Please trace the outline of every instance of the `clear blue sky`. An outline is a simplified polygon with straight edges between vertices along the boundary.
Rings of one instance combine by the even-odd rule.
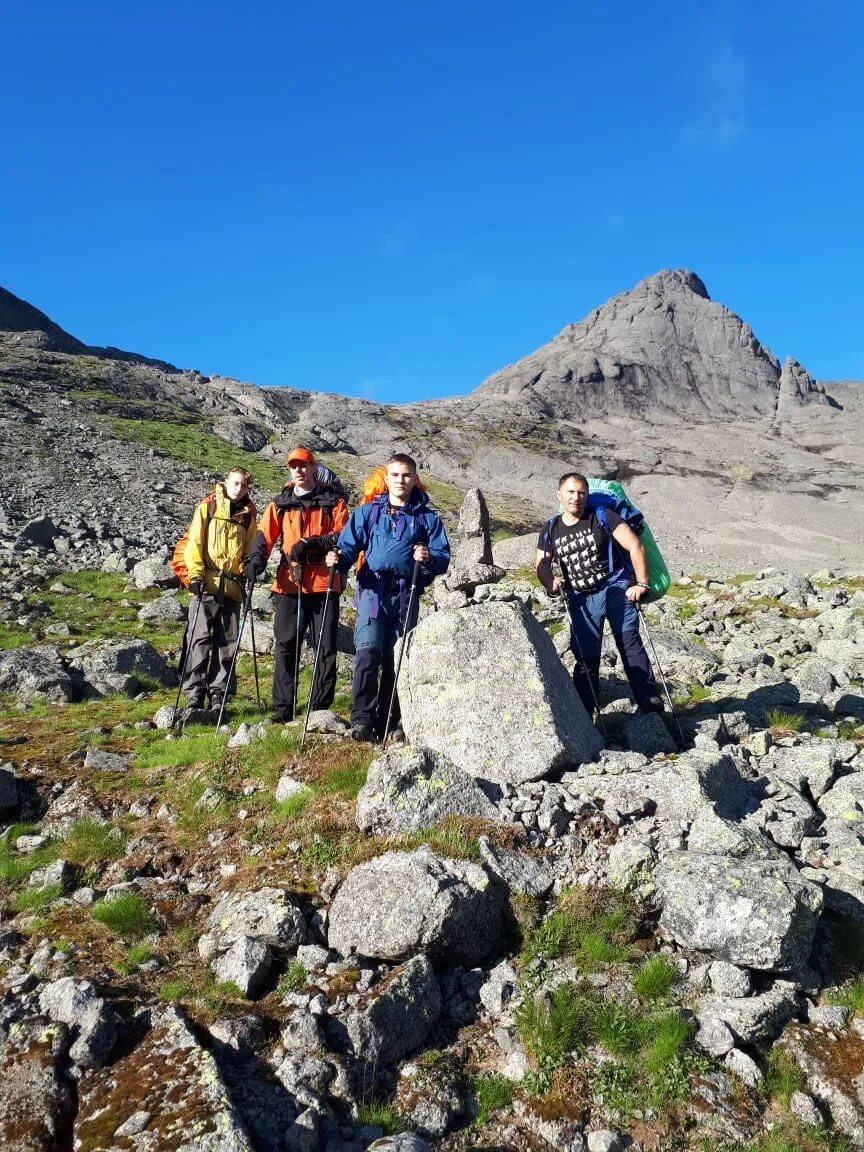
[[[487,0],[280,2],[17,3],[1,3],[3,132],[0,159],[0,284],[39,307],[75,335],[253,382],[337,391],[389,401],[465,393],[610,297],[663,267],[692,267],[717,299],[742,315],[781,359],[791,353],[820,379],[863,378],[862,303],[864,167],[864,6],[857,1],[597,3]]]

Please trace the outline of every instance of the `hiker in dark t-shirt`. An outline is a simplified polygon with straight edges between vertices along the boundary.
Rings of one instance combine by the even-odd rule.
[[[571,625],[571,648],[577,663],[572,677],[588,715],[599,709],[599,676],[604,620],[608,620],[637,704],[643,711],[663,711],[663,705],[640,634],[637,604],[648,594],[648,565],[644,547],[635,532],[611,509],[605,509],[606,528],[596,512],[587,510],[588,484],[585,476],[571,471],[559,479],[558,496],[563,512],[542,530],[538,539],[535,568],[539,578],[550,595],[566,595]],[[559,564],[561,575],[553,573],[552,562]]]

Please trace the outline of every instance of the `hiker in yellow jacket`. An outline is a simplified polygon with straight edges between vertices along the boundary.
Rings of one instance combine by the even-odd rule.
[[[214,492],[197,506],[190,525],[184,556],[189,578],[188,587],[193,596],[189,606],[189,624],[186,641],[188,649],[182,687],[189,707],[202,708],[208,694],[210,709],[218,711],[227,692],[232,653],[238,638],[240,611],[245,593],[243,566],[256,533],[256,509],[249,496],[253,476],[244,469],[232,468],[215,488]]]

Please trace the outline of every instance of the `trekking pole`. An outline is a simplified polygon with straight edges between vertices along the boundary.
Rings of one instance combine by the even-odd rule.
[[[397,693],[398,681],[409,631],[408,624],[410,620],[421,567],[420,562],[415,560],[413,570],[407,610],[404,625],[398,660],[395,670],[393,687],[389,704],[387,719],[382,739],[382,746],[386,744],[389,733],[392,716]]]
[[[327,587],[324,603],[324,607],[314,657],[312,677],[306,711],[303,732],[301,740],[301,752],[304,746],[307,734],[312,702],[323,641],[324,631],[327,619],[327,615],[336,573],[336,566],[331,566],[329,573]]]
[[[248,601],[250,608],[250,631],[256,694],[256,703],[258,712],[261,713],[261,702],[257,656],[254,627],[254,613],[251,609],[252,601],[252,588],[249,588]]]
[[[292,719],[296,719],[298,696],[301,648],[302,644],[301,627],[302,574],[303,568],[302,563],[297,563],[295,571],[295,581],[298,590],[297,599],[296,640],[294,676],[293,686]]]
[[[197,620],[203,597],[203,589],[196,598],[196,606],[192,617],[191,630],[188,624],[184,633],[184,651],[178,675],[179,679],[178,691],[173,710],[170,728],[174,728],[176,721],[183,681],[191,647],[190,638],[194,636]]]
[[[638,617],[644,628],[651,652],[652,658],[659,674],[665,696],[675,722],[682,748],[686,743],[677,713],[674,706],[663,670],[659,660],[648,623],[641,605],[637,600],[636,605]]]
[[[251,609],[251,595],[245,601],[243,614],[241,620],[237,639],[229,668],[228,675],[226,681],[226,686],[231,683],[231,677],[234,672],[245,625]],[[227,691],[223,695],[217,719],[216,727],[218,731],[221,724],[225,709],[228,696]]]

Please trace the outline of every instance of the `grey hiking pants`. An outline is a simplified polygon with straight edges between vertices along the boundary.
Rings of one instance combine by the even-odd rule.
[[[231,660],[238,635],[241,606],[239,602],[226,598],[221,604],[218,597],[203,595],[196,619],[196,599],[191,600],[188,609],[187,649],[188,654],[182,688],[187,697],[203,697],[208,690],[210,695],[220,697],[226,695]],[[195,622],[194,634],[192,630],[193,618]]]

